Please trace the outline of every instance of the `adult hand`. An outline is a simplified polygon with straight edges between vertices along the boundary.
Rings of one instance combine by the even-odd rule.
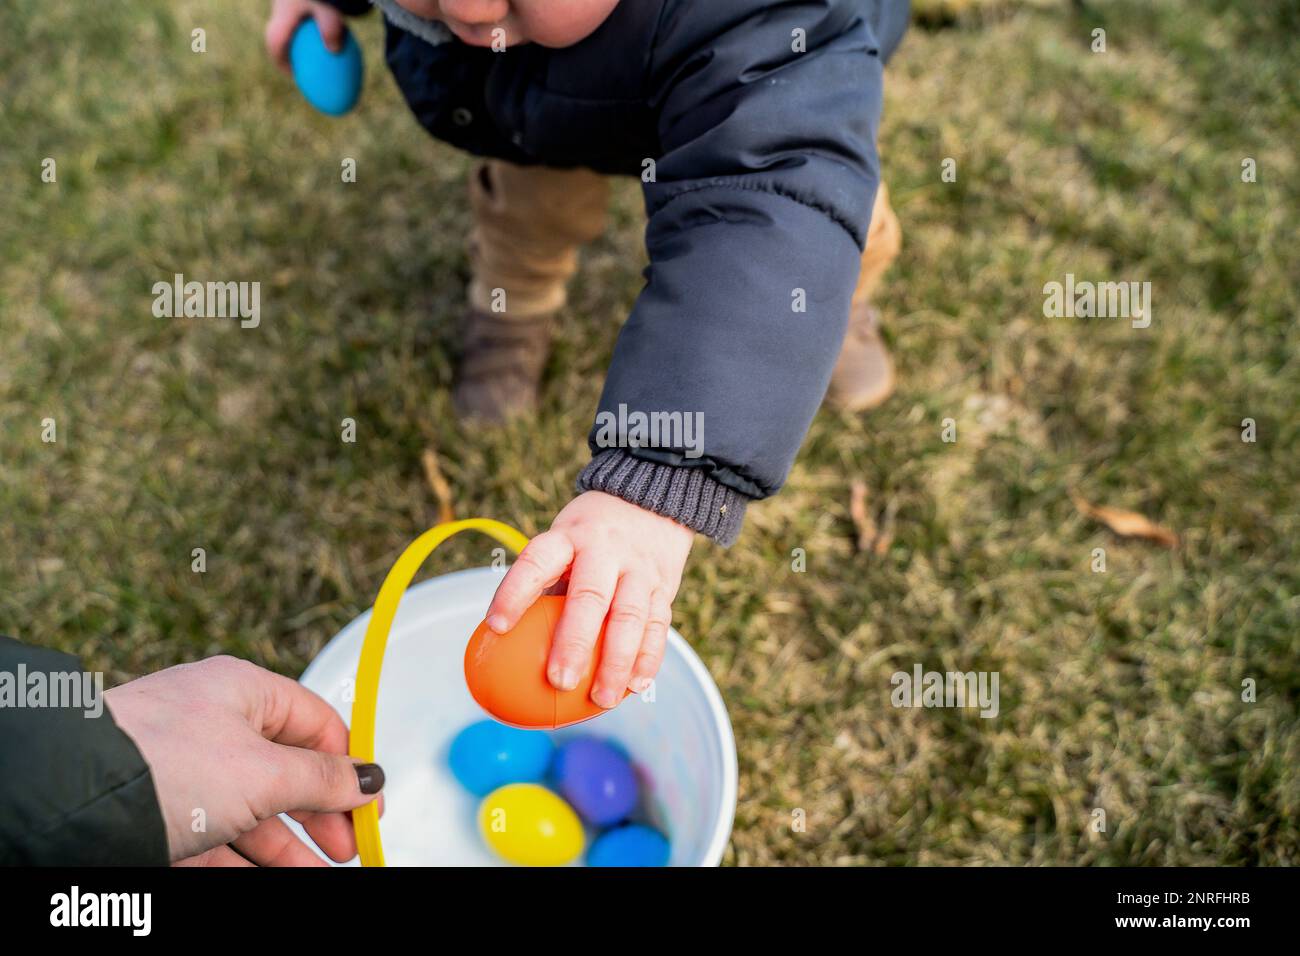
[[[357,854],[355,839],[348,811],[374,800],[385,778],[376,764],[355,764],[347,755],[348,732],[342,720],[326,701],[294,681],[245,661],[223,656],[170,668],[109,690],[104,697],[117,724],[136,744],[150,767],[164,821],[171,861],[195,865],[326,865],[277,816],[287,811],[331,858],[342,863]]]

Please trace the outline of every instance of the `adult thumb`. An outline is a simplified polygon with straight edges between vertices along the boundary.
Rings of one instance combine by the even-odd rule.
[[[375,763],[357,763],[347,756],[271,743],[278,771],[272,775],[273,792],[266,796],[273,813],[300,811],[321,812],[335,812],[348,811],[368,803],[381,791],[385,780],[382,768]]]

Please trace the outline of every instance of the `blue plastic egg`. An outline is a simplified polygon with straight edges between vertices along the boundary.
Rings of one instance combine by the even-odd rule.
[[[554,752],[554,745],[546,733],[516,729],[490,720],[482,720],[469,726],[459,733],[451,745],[449,759],[451,770],[458,781],[476,796],[484,796],[508,784],[521,783],[538,783],[544,779]]]
[[[628,824],[608,831],[598,836],[588,851],[587,864],[593,867],[665,867],[670,857],[670,846],[668,840],[657,831],[639,824]]]
[[[590,737],[580,737],[565,743],[556,754],[553,771],[557,789],[588,823],[598,826],[607,826],[623,820],[635,808],[638,798],[638,788],[635,774],[626,756],[619,750],[607,743]]]
[[[292,38],[289,50],[289,59],[297,86],[309,103],[323,113],[333,116],[343,115],[354,107],[361,93],[363,74],[363,62],[360,48],[350,31],[346,31],[343,47],[340,53],[335,54],[326,47],[316,22],[308,17],[298,26]]]

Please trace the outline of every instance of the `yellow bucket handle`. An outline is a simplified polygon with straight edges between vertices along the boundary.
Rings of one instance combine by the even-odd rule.
[[[407,547],[388,573],[376,599],[366,631],[358,665],[350,731],[349,754],[361,762],[375,762],[374,746],[377,698],[382,663],[388,637],[401,598],[426,558],[445,540],[463,531],[472,530],[483,532],[518,554],[528,544],[528,538],[511,526],[491,519],[474,518],[438,524],[420,536]],[[379,828],[378,799],[352,811],[353,824],[362,866],[385,866]]]

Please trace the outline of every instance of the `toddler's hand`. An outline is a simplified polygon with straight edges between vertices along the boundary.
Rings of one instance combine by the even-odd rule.
[[[608,627],[591,699],[604,709],[616,706],[628,688],[639,694],[647,688],[663,660],[673,602],[695,534],[690,528],[606,493],[588,490],[560,511],[549,531],[532,539],[501,582],[488,611],[487,625],[499,634],[509,630],[544,591],[567,577],[567,598],[548,661],[548,679],[557,689],[571,690],[588,664],[601,627],[608,613]]]
[[[341,51],[344,39],[344,19],[337,9],[327,4],[310,0],[274,0],[271,14],[266,27],[265,40],[269,54],[283,72],[292,73],[288,58],[288,51],[293,34],[302,20],[310,16],[315,20],[327,48],[336,53]]]

